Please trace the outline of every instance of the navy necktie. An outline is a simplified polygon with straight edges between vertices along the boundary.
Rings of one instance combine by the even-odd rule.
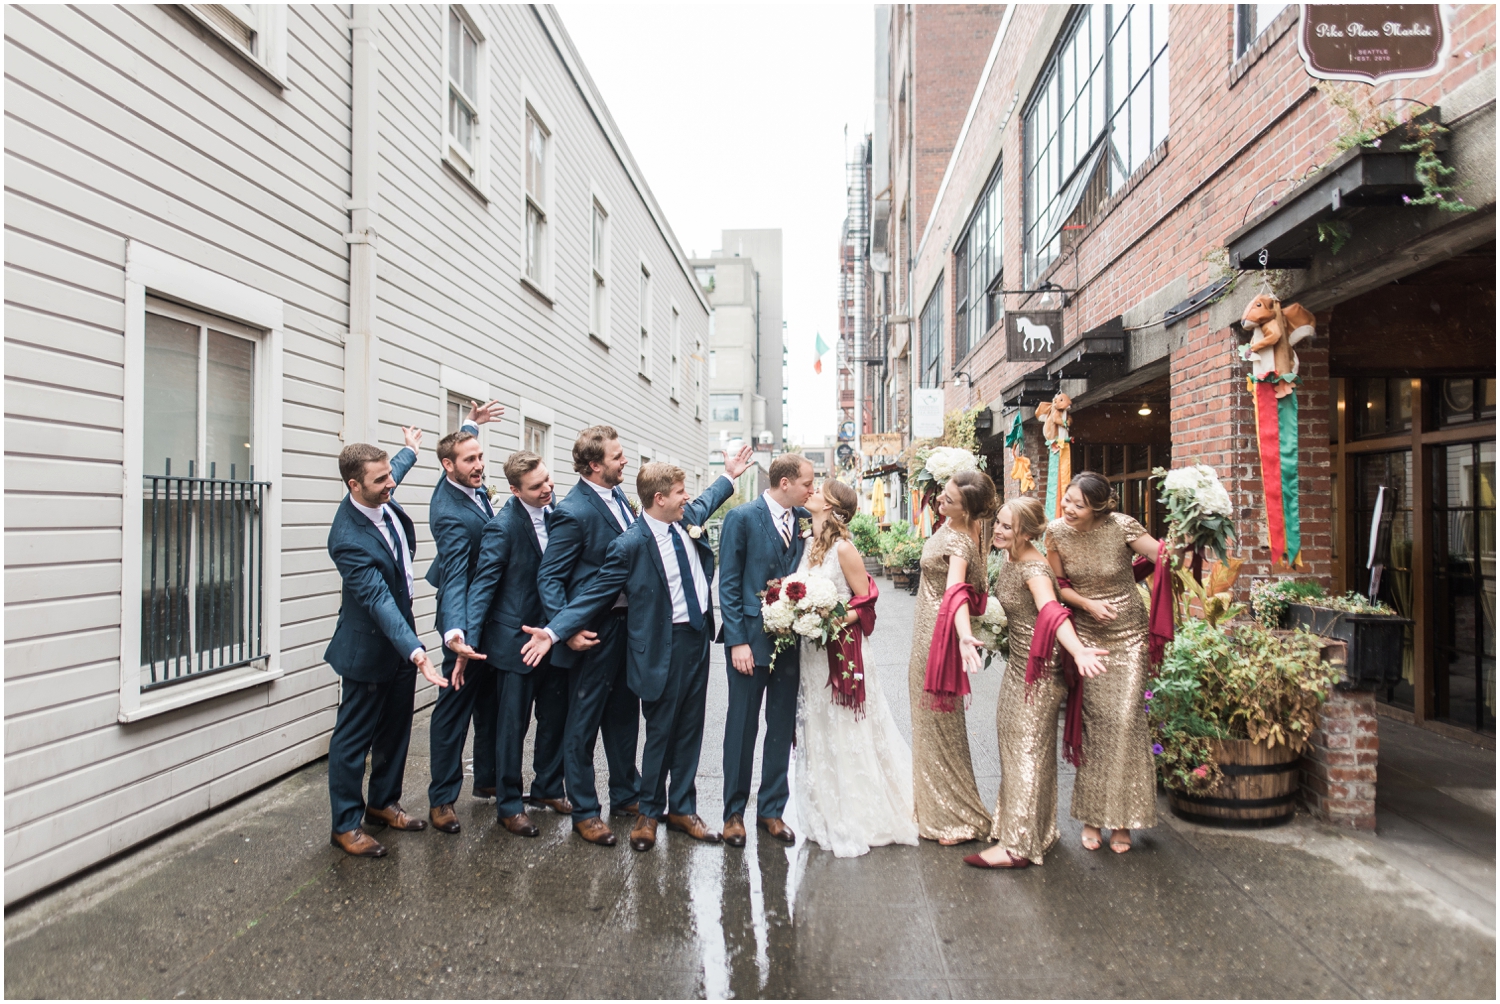
[[[624,493],[622,489],[617,486],[612,490],[612,496],[618,507],[624,521],[624,526],[629,527],[633,522],[633,516]]]
[[[669,524],[668,533],[672,540],[680,571],[687,608],[690,626],[697,630],[701,630],[704,624],[703,613],[698,600],[695,581],[687,553],[680,536],[673,526]]]
[[[401,553],[401,537],[397,532],[388,508],[382,507],[381,511],[383,520],[390,540],[398,574],[398,581],[404,585],[405,579],[405,568]]]
[[[487,492],[482,487],[474,490],[477,498],[480,503],[481,507],[488,517],[492,518],[494,513],[488,498]]]

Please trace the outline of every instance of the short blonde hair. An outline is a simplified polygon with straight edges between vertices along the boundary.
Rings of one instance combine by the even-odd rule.
[[[647,462],[641,469],[637,477],[637,494],[643,507],[654,505],[656,495],[670,493],[674,485],[686,481],[686,471],[677,466],[663,462]]]
[[[1023,496],[1006,502],[999,508],[1011,510],[1012,516],[1013,539],[1009,552],[1012,559],[1016,559],[1025,547],[1039,539],[1045,532],[1047,521],[1043,502],[1033,497]]]
[[[523,450],[510,454],[502,467],[508,482],[512,487],[519,487],[525,476],[533,471],[543,463],[542,458],[534,452]]]

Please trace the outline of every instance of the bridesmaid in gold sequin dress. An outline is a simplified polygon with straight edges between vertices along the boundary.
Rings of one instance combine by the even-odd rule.
[[[992,517],[996,490],[988,476],[980,472],[961,472],[953,476],[939,497],[939,511],[948,521],[928,539],[923,549],[909,669],[915,807],[919,836],[948,846],[980,838],[989,831],[990,813],[978,793],[973,771],[964,710],[961,705],[951,712],[935,712],[924,686],[928,656],[941,600],[948,587],[966,581],[982,593],[986,591],[986,556],[979,543],[983,523]],[[972,637],[966,608],[954,620],[959,637]]]
[[[994,545],[1010,555],[998,574],[995,594],[1008,616],[1009,654],[997,706],[997,731],[1002,777],[990,838],[999,843],[981,854],[966,856],[965,863],[980,868],[1020,868],[1043,863],[1043,856],[1059,840],[1056,811],[1058,713],[1068,691],[1054,656],[1049,662],[1050,676],[1027,689],[1027,664],[1039,609],[1056,600],[1056,582],[1050,566],[1034,544],[1047,525],[1041,501],[1024,497],[1010,501],[1000,508],[994,532]],[[1072,655],[1082,677],[1094,677],[1103,672],[1103,650],[1085,647],[1070,623],[1065,621],[1057,631],[1057,642]]]
[[[1075,628],[1086,645],[1108,649],[1106,674],[1083,682],[1083,761],[1075,779],[1071,815],[1084,823],[1082,841],[1085,849],[1098,850],[1103,829],[1110,829],[1110,849],[1123,854],[1131,848],[1130,830],[1155,825],[1156,783],[1143,696],[1149,674],[1147,614],[1133,577],[1132,560],[1135,553],[1156,560],[1158,544],[1133,517],[1113,511],[1115,504],[1107,479],[1091,471],[1076,475],[1063,496],[1062,517],[1049,523],[1046,539],[1047,557],[1056,576],[1071,580],[1072,587],[1060,590],[1061,601],[1078,611]]]

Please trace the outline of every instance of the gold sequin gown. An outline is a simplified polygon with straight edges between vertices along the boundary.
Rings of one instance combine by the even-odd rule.
[[[1056,821],[1058,712],[1068,693],[1054,656],[1049,662],[1051,676],[1036,683],[1028,697],[1025,681],[1028,658],[1038,611],[1027,583],[1036,576],[1046,576],[1056,592],[1056,582],[1046,561],[1006,561],[998,574],[995,595],[1004,609],[1009,623],[1009,656],[1000,690],[996,720],[1002,776],[990,837],[1015,858],[1025,858],[1040,866],[1045,853],[1060,839]]]
[[[973,771],[964,710],[961,705],[951,712],[934,712],[931,707],[931,696],[924,691],[925,672],[939,607],[947,585],[950,556],[967,560],[967,582],[982,593],[986,590],[986,558],[968,535],[944,525],[924,544],[909,667],[914,793],[919,836],[926,839],[966,841],[988,834],[991,815],[978,793]]]
[[[1147,532],[1139,522],[1123,513],[1107,512],[1089,531],[1076,531],[1060,518],[1049,523],[1046,539],[1049,551],[1055,548],[1074,591],[1087,598],[1112,602],[1117,613],[1116,620],[1101,623],[1082,610],[1074,610],[1074,626],[1084,646],[1108,649],[1105,674],[1083,681],[1083,763],[1077,770],[1070,815],[1086,824],[1106,829],[1151,827],[1155,824],[1156,784],[1144,699],[1149,670],[1147,614],[1133,577],[1131,542]]]

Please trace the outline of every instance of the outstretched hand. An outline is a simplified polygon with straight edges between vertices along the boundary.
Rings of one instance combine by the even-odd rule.
[[[464,643],[455,641],[447,646],[458,656],[451,678],[451,683],[455,690],[461,689],[464,683],[466,666],[469,661],[487,661],[487,656],[478,652],[470,646]]]
[[[552,639],[545,629],[522,625],[522,630],[531,636],[530,640],[526,642],[521,651],[523,662],[530,667],[537,667],[554,645]]]
[[[505,413],[505,407],[496,400],[492,400],[482,405],[472,400],[466,421],[479,425],[500,421]]]
[[[965,672],[970,674],[981,671],[983,667],[983,657],[981,653],[984,648],[983,643],[976,637],[971,634],[959,638],[961,654]]]
[[[420,673],[427,681],[440,688],[445,688],[449,686],[449,681],[443,677],[439,669],[435,668],[424,649],[414,657],[413,662]]]
[[[405,446],[411,449],[414,453],[418,452],[423,437],[423,433],[420,428],[403,426],[401,430],[403,434]]]
[[[737,479],[750,465],[753,455],[753,448],[748,444],[742,446],[734,457],[725,457],[725,474],[732,480]]]
[[[1075,663],[1081,676],[1088,678],[1096,677],[1108,671],[1101,658],[1108,655],[1108,650],[1096,648],[1084,648],[1081,653],[1075,655]]]

